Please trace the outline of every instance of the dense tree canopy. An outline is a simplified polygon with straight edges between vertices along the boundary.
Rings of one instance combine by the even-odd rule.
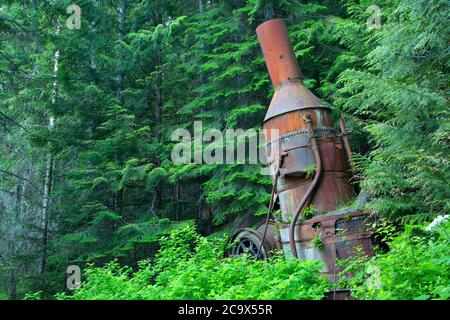
[[[75,11],[67,10],[74,0],[2,0],[0,11],[0,297],[21,298],[28,292],[42,291],[45,298],[64,290],[67,265],[103,264],[115,259],[135,268],[140,260],[153,257],[158,248],[158,239],[168,231],[195,224],[202,235],[227,231],[243,224],[253,224],[266,212],[270,196],[271,179],[260,174],[259,166],[247,164],[174,164],[170,156],[175,143],[171,138],[174,129],[184,128],[193,133],[195,121],[201,121],[204,129],[256,129],[260,127],[273,92],[254,30],[263,21],[276,17],[284,18],[307,86],[330,105],[337,119],[341,114],[347,119],[358,171],[360,187],[370,198],[366,208],[373,216],[399,222],[428,221],[450,210],[448,75],[449,3],[444,0],[315,0],[311,1],[295,0],[152,0],[74,1],[81,8],[80,29],[69,23]]]

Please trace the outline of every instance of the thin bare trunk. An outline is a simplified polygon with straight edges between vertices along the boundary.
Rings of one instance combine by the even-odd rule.
[[[264,8],[264,15],[266,20],[274,19],[276,17],[276,13],[273,1],[267,1]]]
[[[155,84],[156,85],[155,90],[155,110],[154,108],[155,121],[157,125],[160,125],[162,121],[162,106],[163,102],[162,91],[162,84],[163,78],[162,69],[162,65],[158,65],[157,68],[157,72]],[[160,139],[160,134],[159,129],[155,129],[155,137],[158,142]],[[161,53],[159,49],[158,52],[158,62],[160,61]]]
[[[155,117],[155,121],[157,127],[155,131],[155,138],[157,142],[160,142],[161,138],[159,125],[162,123],[162,107],[163,103],[162,90],[162,83],[163,79],[162,68],[162,64],[157,67],[158,71],[156,81],[156,86]],[[161,190],[158,190],[158,186],[160,186],[161,182],[159,182],[155,189],[156,199],[156,207],[158,211],[162,205],[162,194]],[[159,167],[161,163],[159,158],[155,159],[155,164]],[[160,49],[158,52],[158,61],[160,61],[161,55]]]
[[[40,266],[40,270],[42,285],[42,289],[44,289],[46,285],[47,248],[49,232],[50,214],[50,199],[52,187],[53,177],[54,158],[51,150],[49,149],[46,160],[46,166],[44,184],[44,190],[42,204],[42,213],[41,217],[42,221],[42,241],[43,251]],[[57,49],[54,55],[53,84],[53,89],[51,103],[53,107],[56,103],[58,87],[57,74],[59,66],[60,51]],[[55,125],[55,118],[51,115],[49,118],[49,129],[52,130]],[[56,31],[58,35],[61,28],[59,24]]]
[[[52,185],[53,165],[53,156],[50,152],[47,156],[47,161],[46,165],[45,178],[44,192],[42,204],[42,240],[43,252],[41,262],[41,271],[40,269],[41,274],[45,274],[47,258],[47,250],[46,250],[48,243],[48,231],[49,223],[50,197]],[[45,278],[43,282],[45,285]]]
[[[122,0],[119,5],[118,12],[118,17],[119,29],[118,36],[120,40],[123,40],[126,34],[126,27],[125,23],[127,11],[127,5],[126,0]],[[124,86],[124,74],[122,68],[123,67],[119,67],[117,78],[117,89],[116,96],[118,101],[123,105],[124,103],[124,98],[123,94]],[[123,61],[119,64],[122,66],[124,62],[123,56],[119,55],[117,58]]]
[[[11,269],[9,272],[9,299],[12,300],[16,300],[17,298],[17,293],[16,278],[16,274],[15,269]]]

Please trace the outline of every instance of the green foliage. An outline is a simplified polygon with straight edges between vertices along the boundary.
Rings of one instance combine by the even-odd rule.
[[[315,165],[310,165],[305,168],[306,176],[307,179],[311,179],[314,175],[316,171],[316,169]]]
[[[312,243],[317,249],[322,250],[324,249],[324,245],[320,236],[316,236],[312,239]]]
[[[437,214],[449,211],[449,139],[442,132],[448,132],[449,115],[448,110],[448,43],[449,31],[447,17],[449,2],[439,0],[423,1],[402,0],[376,3],[383,11],[382,29],[365,30],[361,14],[371,1],[363,1],[359,4],[349,1],[348,12],[350,17],[337,25],[336,39],[348,49],[336,61],[332,70],[337,76],[332,78],[337,85],[323,90],[334,96],[333,103],[352,118],[353,127],[365,133],[370,149],[366,155],[356,158],[363,177],[362,187],[373,195],[369,208],[389,218],[416,221],[429,219]]]
[[[91,263],[97,266],[117,258],[121,265],[136,266],[141,259],[153,258],[158,246],[157,239],[170,230],[197,223],[202,234],[236,227],[235,221],[249,221],[267,212],[271,184],[270,177],[260,175],[259,165],[237,164],[195,164],[175,165],[171,160],[171,133],[180,127],[193,132],[193,121],[202,120],[203,130],[259,129],[274,91],[254,32],[258,24],[275,16],[284,18],[307,86],[330,106],[336,118],[343,114],[346,118],[359,179],[358,184],[369,196],[368,210],[380,219],[375,227],[386,240],[393,240],[392,224],[426,221],[449,211],[449,190],[448,37],[448,1],[380,0],[305,1],[289,0],[202,1],[156,0],[81,1],[82,30],[57,29],[57,21],[65,21],[68,1],[11,1],[2,1],[0,13],[0,196],[0,290],[12,299],[23,298],[26,292],[41,291],[41,298],[48,298],[61,289],[67,265]],[[259,272],[268,284],[274,267],[283,275],[275,279],[289,282],[286,269],[295,274],[296,262],[276,260],[269,264],[217,259],[218,271],[228,274],[226,268]],[[53,158],[47,228],[42,217],[43,189],[50,154]],[[367,30],[368,9],[373,3],[381,8],[381,29]],[[238,282],[256,297],[270,296],[273,292],[257,295],[255,285],[268,288],[256,280],[239,278]],[[169,288],[173,297],[178,295],[175,282],[152,285]],[[203,279],[197,267],[186,262],[186,267]],[[240,289],[228,282],[222,285],[240,295]],[[231,297],[234,293],[223,290],[211,296]],[[171,273],[169,278],[187,284],[188,274],[179,279]],[[58,71],[53,71],[56,51],[60,54]],[[49,116],[56,117],[55,128],[49,129]],[[315,167],[306,169],[308,178],[314,175]],[[307,209],[305,218],[315,214]],[[46,262],[44,270],[40,270],[42,260]]]
[[[314,262],[307,262],[276,256],[267,261],[256,261],[245,256],[238,258],[223,258],[223,254],[226,244],[226,238],[206,238],[198,235],[191,226],[171,232],[170,235],[161,239],[161,248],[154,262],[146,261],[140,261],[139,270],[134,271],[127,267],[121,267],[116,260],[101,268],[89,267],[85,272],[86,280],[82,283],[82,287],[75,291],[73,295],[58,294],[59,299],[206,299],[322,299],[330,286],[327,281],[320,273],[321,264]]]
[[[275,221],[280,221],[284,220],[282,218],[282,213],[281,209],[277,209],[279,210],[275,210],[273,213],[273,217],[277,220]]]
[[[408,225],[405,226],[405,232],[389,241],[389,252],[377,255],[370,259],[362,257],[344,262],[347,266],[343,273],[351,272],[355,276],[349,281],[343,281],[342,286],[347,286],[351,288],[355,297],[362,299],[373,299],[382,300],[393,299],[397,300],[416,299],[441,299],[448,300],[450,296],[450,277],[448,271],[450,267],[450,250],[449,246],[450,236],[450,223],[447,222],[430,232],[425,231],[424,227]]]
[[[315,214],[317,211],[314,205],[309,205],[304,209],[302,213],[305,218],[308,219],[312,218]]]
[[[42,291],[37,291],[39,292],[29,293],[25,294],[24,298],[22,299],[25,300],[39,300],[41,299]]]

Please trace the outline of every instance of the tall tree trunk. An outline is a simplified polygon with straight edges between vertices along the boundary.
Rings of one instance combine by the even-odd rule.
[[[16,276],[16,272],[14,268],[14,267],[10,270],[9,271],[9,299],[11,300],[15,300],[17,299],[17,295]]]
[[[124,71],[121,67],[125,64],[125,60],[122,54],[118,54],[116,57],[116,61],[120,61],[120,65],[117,69],[117,82],[116,97],[122,107],[125,104],[123,92],[124,88]],[[119,4],[118,11],[118,39],[122,41],[125,37],[127,32],[126,27],[127,4],[127,0],[121,0]],[[122,203],[123,195],[123,190],[114,192],[113,197],[113,210],[117,207],[121,215],[123,209],[123,201]],[[120,160],[118,155],[116,155],[117,160]]]
[[[162,86],[163,76],[162,69],[161,56],[162,54],[160,49],[158,49],[158,61],[155,93],[156,97],[155,102],[155,122],[157,127],[155,131],[155,138],[157,143],[159,143],[161,139],[160,130],[160,126],[162,122],[162,103],[163,105]],[[157,212],[162,206],[162,194],[161,190],[157,190],[159,185],[160,187],[161,183],[160,181],[155,189],[156,197],[156,204]],[[159,167],[161,163],[158,157],[155,161],[155,166]]]
[[[162,122],[163,114],[162,108],[163,104],[163,91],[162,89],[164,77],[163,70],[163,53],[162,49],[163,43],[157,43],[156,56],[156,64],[155,95],[154,114],[156,129],[155,127],[154,133],[156,143],[160,143],[161,139],[160,126]],[[155,204],[157,213],[161,209],[163,200],[162,199],[162,194],[161,190],[158,190],[158,186],[162,186],[160,181],[155,188],[155,199],[156,203]],[[163,18],[162,10],[159,6],[154,13],[154,21],[156,26],[164,23]],[[155,158],[155,165],[158,167],[162,164],[159,158]]]
[[[125,23],[127,11],[127,0],[122,0],[119,5],[118,12],[119,31],[118,34],[119,40],[123,40],[126,34],[126,27]],[[123,105],[124,103],[123,91],[124,87],[124,74],[122,68],[123,67],[119,67],[117,77],[117,87],[116,96],[119,103]],[[120,62],[120,66],[124,65],[125,62],[121,54],[117,58]]]
[[[162,60],[162,54],[161,49],[158,48],[157,53],[157,61],[158,61],[156,78],[155,85],[155,108],[154,110],[155,122],[158,127],[161,124],[162,120],[162,114],[163,96],[162,89],[163,77],[163,73],[162,68],[163,68],[161,60]],[[155,138],[159,143],[160,138],[160,134],[159,127],[155,131]]]
[[[274,3],[272,0],[268,1],[266,1],[264,8],[264,12],[265,20],[270,20],[275,18],[276,17],[276,13]]]
[[[234,41],[239,44],[245,42],[245,36],[248,32],[248,28],[246,20],[242,14],[234,12],[233,15],[233,19],[237,26],[238,31],[234,36]],[[246,83],[247,79],[243,74],[239,73],[236,78],[236,84],[240,89],[244,87]],[[245,106],[247,103],[247,98],[249,96],[245,93],[238,93],[238,101],[240,106]],[[238,4],[241,7],[245,4],[242,2]]]
[[[40,270],[42,285],[42,289],[44,290],[46,286],[46,276],[47,254],[48,236],[49,232],[50,214],[50,197],[52,188],[54,160],[52,150],[49,150],[47,155],[44,185],[44,190],[42,202],[42,212],[41,216],[42,220],[42,243],[43,251],[40,266]],[[56,102],[58,87],[57,75],[59,66],[60,51],[57,49],[54,55],[53,84],[53,88],[51,104],[55,106]],[[53,129],[55,125],[55,118],[51,115],[49,118],[49,130]],[[59,34],[61,26],[58,25],[56,34]]]
[[[205,12],[205,6],[204,1],[206,0],[199,0],[199,11],[200,15],[203,15]],[[200,71],[199,74],[199,86],[203,85],[206,81],[204,72]],[[200,52],[203,54],[205,50],[205,45],[204,41],[201,41],[200,44]]]
[[[53,156],[50,151],[47,156],[44,186],[44,191],[42,203],[42,243],[43,251],[41,259],[40,272],[42,276],[42,289],[44,289],[46,285],[46,278],[45,271],[46,273],[47,255],[47,250],[49,229],[50,217],[50,198],[52,186],[54,161]],[[54,123],[54,119],[55,118],[51,117],[49,127],[53,129]]]

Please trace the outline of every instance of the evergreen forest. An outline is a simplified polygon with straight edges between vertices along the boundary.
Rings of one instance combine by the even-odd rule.
[[[349,288],[357,299],[450,299],[450,190],[449,27],[450,1],[444,0],[0,0],[0,300],[45,299],[71,300],[76,299],[320,299],[335,286]],[[195,125],[201,123],[200,131],[259,130],[274,92],[255,31],[259,24],[274,18],[283,18],[307,87],[330,108],[336,121],[343,117],[347,125],[357,178],[352,180],[356,202],[362,207],[377,238],[374,257],[358,257],[341,263],[355,276],[332,285],[320,273],[320,262],[290,259],[277,252],[268,260],[255,260],[248,256],[224,258],[228,238],[237,228],[262,226],[271,200],[272,177],[260,173],[265,164],[241,162],[219,164],[206,161],[174,162],[172,154],[179,143],[172,134],[180,129],[192,134],[182,142],[188,145],[196,141]],[[81,268],[81,286],[73,290],[67,287],[69,265]],[[211,148],[211,141],[201,140],[201,152]]]

